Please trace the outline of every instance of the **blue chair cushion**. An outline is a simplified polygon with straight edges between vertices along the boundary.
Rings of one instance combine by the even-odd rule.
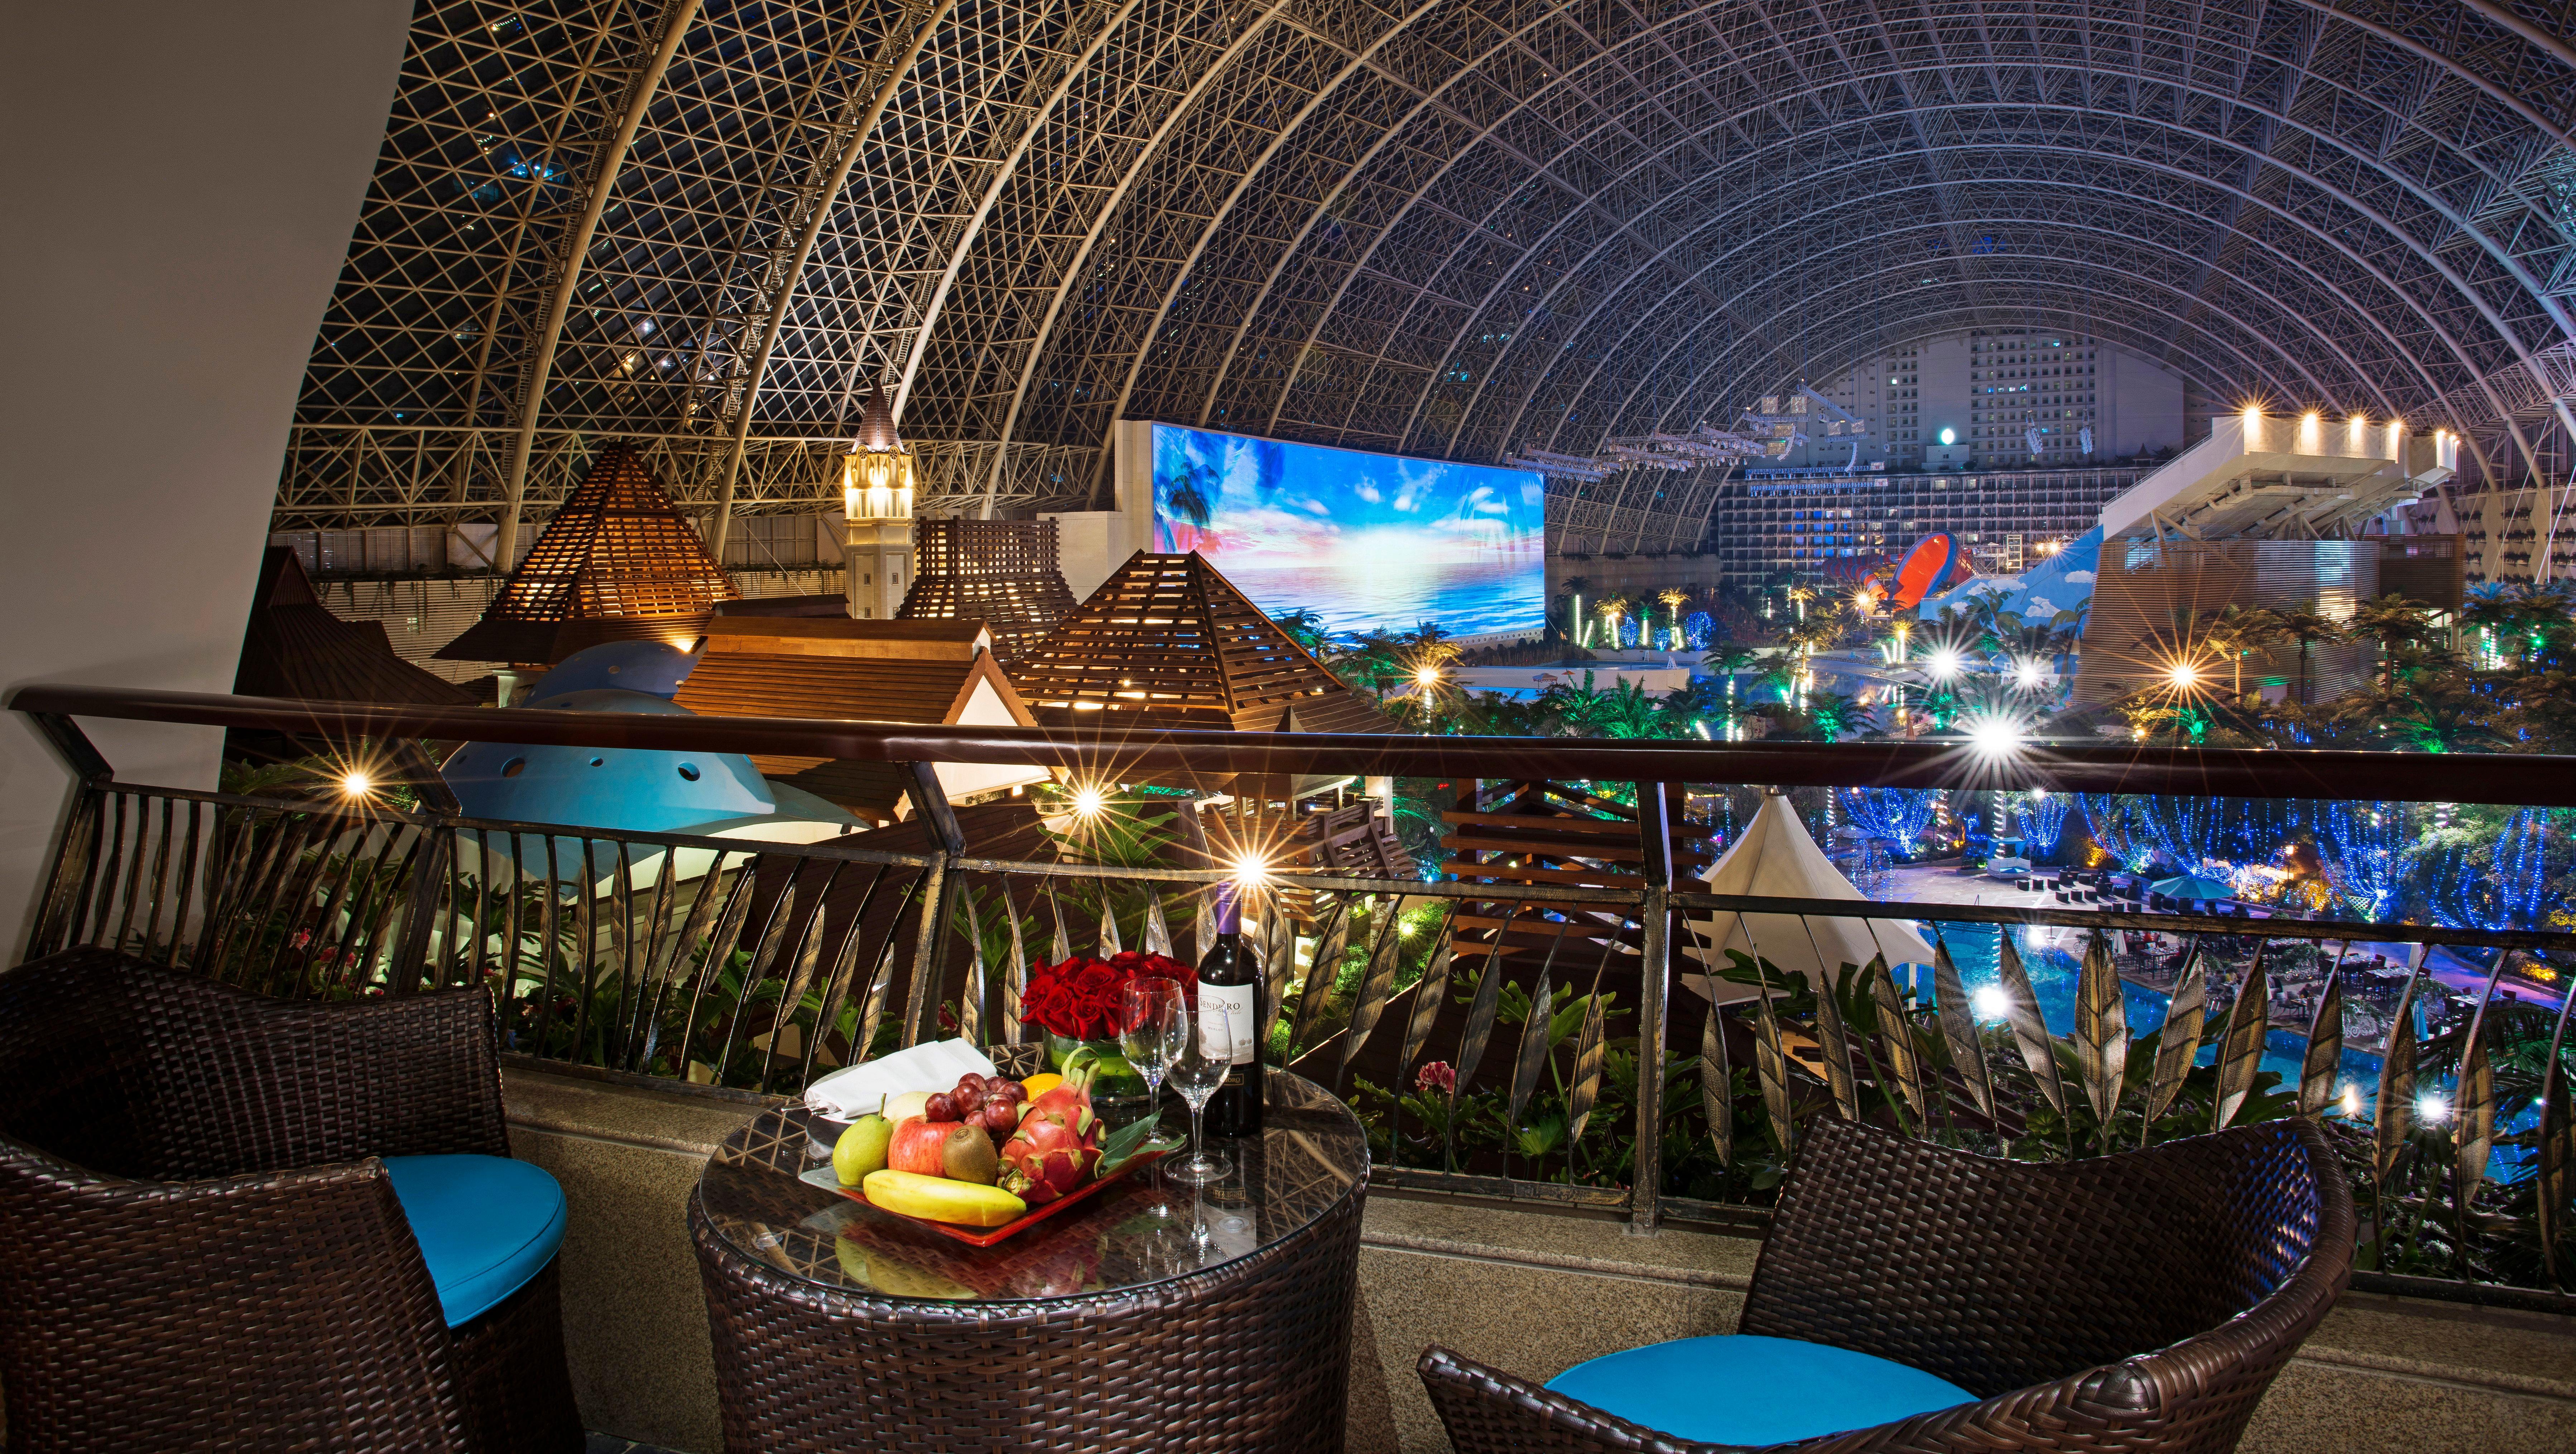
[[[1668,1341],[1595,1358],[1569,1369],[1545,1385],[1555,1392],[1677,1438],[1710,1443],[1763,1446],[1874,1426],[1975,1400],[1975,1396],[1940,1378],[1903,1364],[1821,1344],[1759,1336],[1713,1336]]]
[[[439,1296],[447,1326],[460,1327],[504,1300],[542,1271],[562,1243],[567,1219],[567,1200],[553,1176],[531,1163],[477,1154],[384,1157],[395,1192],[420,1247]]]

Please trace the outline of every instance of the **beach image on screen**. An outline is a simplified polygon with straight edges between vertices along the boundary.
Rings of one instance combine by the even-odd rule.
[[[1330,630],[1411,629],[1428,620],[1455,636],[1540,629],[1544,619],[1543,479],[1532,472],[1337,449],[1154,424],[1151,453],[1157,550],[1200,553],[1266,612],[1312,609]]]

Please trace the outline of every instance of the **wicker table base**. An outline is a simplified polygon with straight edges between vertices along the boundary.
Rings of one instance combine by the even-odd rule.
[[[990,1250],[964,1247],[793,1179],[788,1161],[809,1153],[801,1111],[768,1112],[726,1141],[691,1202],[691,1223],[709,1303],[728,1451],[1190,1450],[1330,1454],[1341,1449],[1367,1152],[1349,1112],[1307,1081],[1274,1073],[1268,1129],[1259,1141],[1236,1144],[1239,1185],[1200,1192],[1138,1180]]]

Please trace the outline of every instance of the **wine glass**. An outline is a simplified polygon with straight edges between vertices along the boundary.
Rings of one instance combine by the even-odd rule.
[[[1138,977],[1122,988],[1119,1017],[1121,1050],[1149,1086],[1148,1117],[1159,1119],[1159,1090],[1167,1071],[1181,1051],[1187,1035],[1189,1012],[1182,984],[1172,980]]]
[[[1193,1156],[1168,1172],[1176,1180],[1195,1187],[1218,1179],[1232,1169],[1229,1160],[1206,1149],[1203,1131],[1203,1112],[1207,1102],[1224,1083],[1233,1066],[1235,1038],[1228,1006],[1211,997],[1202,997],[1194,1015],[1186,1015],[1182,1049],[1168,1068],[1171,1081],[1191,1110]]]

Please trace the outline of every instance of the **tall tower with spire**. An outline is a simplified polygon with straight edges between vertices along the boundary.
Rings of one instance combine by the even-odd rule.
[[[845,462],[844,495],[846,588],[850,615],[856,619],[892,620],[897,616],[913,576],[915,479],[913,454],[897,435],[889,391],[881,383],[864,401],[852,450]]]

